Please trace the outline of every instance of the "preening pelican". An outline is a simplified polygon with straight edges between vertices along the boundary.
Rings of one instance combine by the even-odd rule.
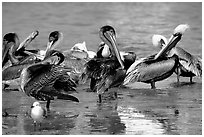
[[[46,55],[45,60],[38,63],[29,65],[29,66],[23,69],[20,78],[20,88],[26,95],[31,96],[38,100],[47,101],[46,107],[49,111],[50,101],[55,99],[53,98],[56,97],[59,99],[67,100],[71,100],[76,102],[80,102],[79,101],[76,97],[70,95],[74,90],[75,92],[76,85],[75,83],[66,72],[71,71],[71,67],[69,71],[68,68],[64,69],[65,68],[59,65],[64,61],[64,55],[58,51],[54,50],[50,50]]]
[[[16,33],[9,33],[4,36],[4,40],[3,47],[5,47],[3,50],[3,67],[8,60],[9,60],[12,62],[12,66],[7,67],[3,69],[2,74],[2,83],[6,84],[6,86],[8,86],[12,83],[19,83],[17,82],[16,82],[20,76],[21,72],[23,69],[24,68],[31,64],[36,63],[42,60],[45,56],[45,54],[40,60],[38,54],[35,54],[25,49],[26,46],[22,44],[21,44],[20,48],[18,47],[19,45],[19,41],[18,37]],[[56,47],[59,39],[60,38],[56,37],[56,32],[52,32],[49,36],[49,40],[47,46],[46,52]],[[27,41],[22,43],[28,44],[28,41],[32,41],[28,39],[31,39],[32,38],[33,40],[34,36],[37,34],[33,33],[28,37],[27,40],[24,41]],[[21,53],[28,55],[25,58],[23,55],[23,57],[19,55]],[[19,49],[18,51],[18,56],[16,56],[16,50]],[[32,34],[35,34],[35,35],[33,35]]]
[[[156,89],[155,84],[156,81],[160,81],[165,79],[172,75],[179,63],[179,60],[177,55],[174,55],[170,57],[167,57],[166,54],[171,47],[175,47],[177,43],[181,38],[181,37],[180,33],[175,33],[175,36],[170,39],[170,40],[164,48],[163,48],[155,55],[150,56],[146,58],[142,58],[138,60],[135,61],[129,68],[126,73],[127,76],[126,77],[123,84],[125,85],[129,83],[139,82],[150,83],[152,89]],[[166,43],[166,41],[165,40],[160,42],[162,45]]]
[[[105,57],[100,57],[103,55],[101,55],[98,57],[96,57],[89,61],[86,65],[86,70],[84,76],[92,79],[93,80],[91,84],[90,83],[91,87],[98,93],[99,101],[100,104],[102,100],[101,95],[110,88],[119,86],[123,81],[125,77],[125,72],[126,72],[124,63],[122,60],[117,47],[116,37],[116,33],[113,27],[107,25],[100,28],[99,35],[103,42],[109,47],[111,52],[111,56]],[[117,94],[115,91],[115,95],[117,98]],[[108,48],[104,49],[106,50]],[[107,51],[103,51],[106,52],[108,52]]]
[[[190,77],[190,81],[192,84],[192,77],[197,76],[202,76],[202,63],[201,59],[191,54],[180,47],[174,47],[169,49],[167,56],[171,56],[176,55],[179,57],[179,62],[178,69],[175,70],[175,72],[178,76],[189,77]],[[163,41],[167,41],[167,40],[164,36],[158,35],[153,35],[152,39],[153,43],[153,45],[160,48],[163,48],[168,44],[165,42],[162,47],[161,44],[162,46],[161,42]],[[181,35],[183,35],[184,31],[180,32],[179,30],[178,32],[178,28],[180,28],[180,30],[184,30],[188,28],[188,25],[179,25],[175,30],[170,40],[171,40],[173,36],[174,34],[175,36],[175,32]],[[179,77],[177,77],[177,81],[179,84]]]
[[[36,36],[40,33],[37,31],[33,31],[21,44],[20,42],[17,34],[15,33],[9,33],[5,34],[3,38],[2,53],[2,67],[5,67],[5,65],[10,59],[10,61],[12,65],[17,64],[21,63],[20,62],[24,63],[28,61],[29,63],[31,59],[32,61],[31,57],[28,58],[29,55],[25,53],[25,47],[26,47],[30,44],[32,40],[36,38]],[[35,60],[35,59],[36,58],[32,59]]]

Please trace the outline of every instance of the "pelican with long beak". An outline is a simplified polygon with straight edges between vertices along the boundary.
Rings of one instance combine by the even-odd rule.
[[[27,62],[24,60],[31,60],[31,58],[27,59],[26,59],[29,55],[25,53],[25,47],[27,47],[36,37],[39,33],[38,31],[33,31],[21,44],[20,42],[17,34],[15,33],[8,33],[3,37],[2,54],[2,67],[4,67],[6,63],[10,60],[10,61],[12,65],[17,64],[20,62]],[[9,56],[9,52],[10,50],[10,54]]]
[[[179,62],[178,69],[175,70],[175,73],[178,75],[177,80],[178,84],[179,82],[179,76],[188,77],[190,77],[190,83],[194,82],[192,80],[192,78],[195,76],[202,76],[202,63],[201,59],[196,56],[193,55],[186,51],[180,47],[174,47],[170,49],[169,50],[167,56],[171,56],[176,55],[179,57]],[[162,45],[162,42],[167,40],[164,36],[160,35],[153,35],[152,39],[154,47],[155,46],[161,48],[166,47],[167,43],[165,42]],[[183,25],[179,27],[187,28],[188,27]],[[184,33],[180,33],[181,36]],[[171,39],[173,37],[172,35]],[[183,28],[182,30],[184,30]]]
[[[9,33],[4,36],[4,44],[7,49],[5,50],[4,48],[3,63],[2,63],[4,67],[5,62],[9,60],[5,59],[7,58],[11,61],[13,65],[5,68],[2,72],[2,77],[3,83],[7,85],[8,86],[12,83],[18,83],[19,78],[22,70],[26,67],[31,64],[36,63],[44,59],[45,57],[45,52],[43,56],[33,53],[25,49],[25,50],[22,51],[29,55],[30,56],[28,56],[20,60],[18,60],[18,56],[15,56],[15,53],[18,48],[19,42],[18,37],[16,33]],[[50,51],[58,45],[59,37],[57,37],[58,33],[54,32],[51,32],[49,36],[49,40],[47,46],[46,52]],[[22,47],[18,49],[20,50],[26,46],[22,46]],[[38,58],[41,57],[40,59]]]
[[[93,86],[93,88],[98,94],[99,99],[99,103],[103,102],[102,101],[102,99],[101,95],[110,88],[119,86],[123,81],[125,77],[125,72],[126,72],[124,63],[122,60],[117,47],[116,37],[116,33],[113,27],[109,26],[104,26],[100,28],[99,35],[102,40],[105,44],[109,46],[111,52],[111,56],[104,58],[100,57],[96,57],[89,61],[86,65],[86,70],[83,76],[87,78],[92,78],[90,79],[94,80],[94,84],[92,83],[91,82],[90,86]],[[117,98],[117,94],[115,91],[115,95]]]
[[[146,58],[142,58],[138,60],[135,61],[129,68],[126,73],[127,76],[126,77],[123,84],[126,85],[129,83],[139,82],[150,83],[152,89],[155,89],[155,82],[163,80],[167,78],[172,75],[175,70],[178,66],[179,62],[178,56],[176,55],[170,56],[172,57],[167,57],[166,55],[169,49],[176,46],[176,45],[181,38],[181,37],[180,33],[175,33],[174,38],[173,36],[164,48],[163,48],[155,55],[150,56]],[[165,41],[164,41],[159,42],[163,45],[167,42]]]
[[[47,52],[46,55],[47,55],[43,61],[35,64],[32,64],[27,67],[23,69],[20,78],[20,90],[27,94],[25,95],[31,96],[38,100],[47,101],[46,107],[48,111],[50,107],[50,101],[57,97],[57,99],[68,100],[79,102],[79,101],[76,97],[69,95],[75,91],[76,86],[75,82],[71,79],[67,72],[72,70],[73,69],[68,70],[68,68],[64,69],[65,68],[59,65],[64,61],[64,56],[61,52],[54,50],[50,50],[48,54]]]
[[[56,49],[56,47],[58,47],[62,41],[63,39],[63,33],[59,31],[53,31],[49,34],[48,39],[47,46],[45,50],[38,50],[40,49],[34,50],[25,50],[27,51],[26,53],[30,55],[35,55],[38,59],[43,60],[50,49],[51,50]]]

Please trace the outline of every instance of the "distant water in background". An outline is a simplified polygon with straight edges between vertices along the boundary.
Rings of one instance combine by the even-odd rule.
[[[32,44],[31,48],[36,48],[45,49],[45,46],[48,40],[48,36],[51,31],[58,30],[64,34],[64,38],[62,43],[58,49],[61,50],[69,49],[76,43],[86,41],[87,49],[95,51],[97,48],[98,44],[101,40],[99,39],[98,32],[101,26],[106,25],[111,25],[116,29],[118,44],[119,42],[119,49],[125,51],[134,51],[140,58],[158,51],[159,50],[152,46],[151,38],[153,34],[161,34],[168,38],[169,38],[176,26],[182,23],[186,23],[190,25],[191,29],[186,32],[179,43],[179,46],[196,55],[202,56],[202,3],[169,3],[149,2],[143,3],[139,2],[119,3],[98,3],[100,2],[92,3],[87,2],[71,3],[57,3],[53,2],[49,3],[32,3],[10,2],[12,3],[3,2],[2,7],[2,36],[9,32],[16,32],[19,36],[20,40],[22,40],[35,30],[39,30],[40,34]]]

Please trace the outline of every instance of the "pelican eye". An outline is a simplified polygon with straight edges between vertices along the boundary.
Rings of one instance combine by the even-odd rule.
[[[173,34],[173,36],[177,36],[182,35],[180,32],[176,32],[178,33]]]

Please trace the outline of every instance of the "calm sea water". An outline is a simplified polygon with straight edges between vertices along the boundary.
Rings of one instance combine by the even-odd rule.
[[[85,41],[89,50],[95,51],[100,40],[98,34],[100,27],[104,25],[111,25],[115,28],[119,45],[119,50],[126,51],[134,51],[140,57],[155,53],[158,49],[152,46],[151,40],[152,34],[161,34],[168,38],[170,37],[175,27],[180,24],[186,23],[190,25],[190,30],[185,33],[178,45],[195,55],[202,56],[202,3],[141,3],[137,2],[131,3],[90,3],[86,2],[72,3],[20,3],[9,3],[3,2],[2,7],[2,34],[4,35],[9,32],[16,32],[21,40],[28,36],[33,30],[39,30],[40,34],[32,43],[31,48],[37,48],[44,49],[48,40],[48,36],[51,31],[58,30],[64,34],[64,38],[59,50],[65,50],[69,49],[76,43]],[[10,134],[202,134],[202,80],[195,77],[195,84],[191,85],[183,83],[181,87],[175,86],[176,78],[174,74],[172,77],[157,84],[159,90],[155,91],[150,90],[147,84],[132,85],[130,89],[119,89],[120,100],[106,103],[101,106],[96,103],[96,94],[83,92],[88,86],[79,87],[80,94],[75,95],[79,97],[82,103],[78,104],[65,104],[60,101],[53,102],[52,107],[56,112],[44,122],[42,129],[38,132],[33,132],[30,118],[24,116],[26,110],[31,105],[33,100],[21,93],[13,92],[3,92],[3,109],[8,109],[9,113],[18,113],[18,119],[5,119],[4,122],[14,130],[5,133]],[[78,115],[69,119],[69,113]],[[183,78],[182,81],[189,82],[188,78]],[[18,100],[11,99],[15,97]]]
[[[190,31],[186,32],[179,45],[181,45],[192,53],[201,55],[202,29],[202,3],[137,3],[139,2],[131,3],[87,3],[89,2],[81,3],[56,3],[3,3],[2,12],[2,23],[3,35],[9,32],[17,32],[22,41],[32,30],[39,30],[40,34],[33,43],[33,47],[44,49],[48,39],[48,36],[51,31],[58,30],[62,31],[64,35],[64,39],[60,49],[69,49],[76,43],[86,41],[87,48],[95,51],[100,40],[98,34],[100,27],[107,24],[113,26],[116,30],[120,50],[133,50],[140,56],[144,56],[157,50],[151,45],[151,38],[153,34],[161,34],[168,38],[169,38],[176,26],[182,23],[188,23],[191,27]]]

